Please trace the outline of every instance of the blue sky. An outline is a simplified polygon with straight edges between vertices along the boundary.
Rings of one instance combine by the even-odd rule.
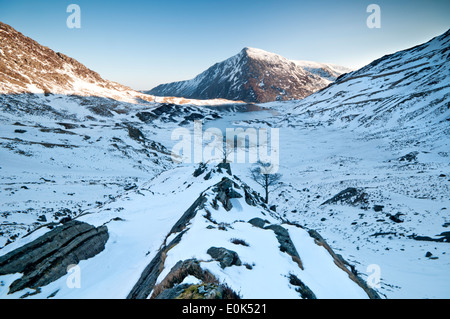
[[[370,1],[352,0],[318,0],[314,1],[286,0],[210,0],[119,1],[51,0],[42,1],[0,0],[0,20],[42,44],[72,57],[99,73],[103,77],[132,87],[139,90],[150,89],[160,83],[189,79],[216,63],[236,54],[245,46],[260,48],[293,59],[333,63],[356,68],[362,67],[378,57],[422,43],[446,31],[450,26],[450,0],[374,0]],[[369,29],[366,25],[367,14],[366,9],[373,2],[381,7],[381,29]],[[81,29],[67,29],[66,20],[69,15],[66,11],[67,6],[73,3],[81,7]]]

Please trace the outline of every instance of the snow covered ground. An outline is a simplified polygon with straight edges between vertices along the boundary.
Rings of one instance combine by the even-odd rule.
[[[178,261],[193,259],[244,298],[300,298],[312,291],[317,298],[368,298],[367,291],[353,279],[356,273],[369,283],[378,268],[382,284],[375,290],[383,298],[450,298],[449,252],[450,199],[448,62],[445,58],[450,41],[448,32],[426,44],[382,58],[364,68],[341,77],[333,84],[301,101],[277,102],[248,107],[255,112],[241,112],[248,106],[205,107],[182,103],[129,102],[100,97],[42,94],[2,95],[0,112],[0,258],[71,219],[107,228],[109,237],[102,252],[79,262],[81,288],[70,288],[65,275],[38,289],[27,289],[8,294],[10,285],[23,277],[21,273],[8,273],[0,276],[0,298],[127,298],[132,290],[147,298],[164,283]],[[270,193],[268,206],[255,193],[265,191],[250,177],[251,164],[231,163],[232,176],[211,164],[198,174],[199,163],[177,164],[171,161],[170,152],[174,144],[170,133],[181,126],[192,132],[194,119],[202,121],[204,128],[279,128],[279,155],[281,186]],[[239,262],[224,267],[209,249],[213,246],[231,250],[239,256]],[[316,230],[334,251],[330,251],[311,233]],[[191,276],[183,279],[183,283],[198,283],[198,278]],[[160,263],[150,275],[146,272],[155,260]],[[147,277],[155,280],[150,287],[140,285]],[[253,218],[261,218],[263,226],[250,223]],[[182,240],[168,247],[179,235]]]
[[[450,262],[446,242],[417,241],[407,236],[415,234],[432,237],[448,229],[449,215],[448,159],[443,151],[449,141],[436,141],[433,147],[422,149],[414,162],[400,161],[411,149],[399,149],[398,142],[382,136],[365,135],[351,130],[301,125],[280,127],[280,171],[283,175],[282,186],[270,195],[270,203],[277,206],[276,215],[319,232],[335,251],[354,266],[362,278],[368,278],[368,265],[379,265],[381,272],[381,287],[377,291],[385,298],[450,298],[448,267]],[[18,223],[13,228],[19,237],[0,251],[2,255],[42,234],[47,228],[39,228],[29,236],[19,239],[29,230],[66,216],[55,214],[68,207],[72,217],[83,214],[78,220],[98,226],[107,223],[110,238],[104,251],[94,258],[80,262],[83,289],[68,289],[64,277],[42,289],[41,293],[31,297],[44,298],[57,291],[55,298],[124,298],[162,244],[171,227],[200,194],[220,180],[219,174],[210,180],[192,177],[196,164],[183,164],[178,168],[168,160],[164,169],[143,159],[141,165],[136,166],[136,161],[106,152],[110,160],[106,166],[101,150],[109,149],[110,140],[115,137],[139,148],[138,142],[129,138],[126,130],[119,129],[107,122],[98,127],[85,123],[86,128],[71,129],[76,135],[41,131],[42,127],[2,125],[2,137],[27,139],[82,146],[77,148],[47,148],[39,144],[25,145],[16,142],[13,149],[2,148],[2,190],[2,232],[8,234],[8,224]],[[335,294],[318,261],[319,251],[298,248],[306,268],[311,269],[311,274],[304,274],[277,249],[268,249],[270,241],[277,248],[273,235],[240,221],[260,216],[260,212],[246,209],[222,220],[224,212],[213,214],[217,222],[232,223],[233,229],[228,232],[207,229],[204,213],[198,213],[183,241],[168,253],[166,271],[179,260],[194,257],[208,259],[205,254],[210,242],[235,250],[244,262],[255,267],[251,270],[235,266],[222,270],[217,263],[205,263],[204,267],[228,283],[245,297],[298,298],[298,293],[287,284],[286,276],[294,271],[320,297],[346,297],[342,292]],[[223,114],[221,119],[206,122],[205,127],[262,127],[283,117],[282,110]],[[368,201],[363,207],[344,205],[320,205],[347,187],[363,188],[368,195]],[[233,173],[259,192],[264,192],[249,176],[250,164],[236,164],[231,165]],[[156,120],[151,139],[165,144],[169,150],[172,145],[167,131],[176,126],[161,128]],[[302,230],[287,225],[293,241],[299,247],[306,247],[312,239]],[[18,275],[1,276],[1,298],[19,298],[25,291],[7,295],[7,287]],[[270,282],[278,288],[271,294],[258,287],[258,278],[269,273],[274,275]],[[259,267],[267,257],[263,252],[276,254],[269,258],[276,260],[261,271]],[[230,243],[231,238],[244,238],[250,247],[238,246]],[[88,135],[94,140],[103,139],[92,145],[84,145],[82,136]],[[398,213],[402,223],[393,222],[389,217]],[[287,264],[279,274],[269,267],[279,268],[283,263]],[[384,206],[381,211],[374,211],[375,204]],[[25,129],[27,133],[13,133],[17,129]],[[236,203],[235,207],[245,207],[245,203]],[[45,214],[47,222],[37,220]],[[319,277],[328,283],[314,281]],[[3,246],[8,236],[2,236]],[[349,297],[356,297],[349,289]],[[33,154],[28,157],[21,152]],[[424,257],[430,251],[431,257]]]
[[[17,117],[8,112],[3,113],[0,135],[2,140],[1,157],[2,182],[1,257],[38,238],[68,217],[97,226],[107,225],[109,237],[104,251],[92,258],[80,261],[81,289],[68,288],[67,275],[39,289],[26,289],[8,295],[10,284],[20,278],[21,274],[9,274],[0,277],[0,298],[125,298],[138,280],[146,267],[164,243],[172,227],[198,196],[219,182],[226,174],[213,174],[212,179],[205,179],[206,172],[195,179],[192,175],[198,164],[174,165],[167,154],[174,142],[170,140],[170,132],[180,124],[190,107],[182,108],[181,117],[175,111],[171,117],[174,121],[167,121],[167,113],[149,123],[135,119],[137,110],[127,111],[127,103],[113,107],[124,111],[111,117],[101,117],[89,108],[71,115],[74,108],[65,108],[58,97],[42,97],[54,112]],[[198,212],[180,243],[167,254],[164,271],[168,271],[178,260],[192,258],[206,260],[205,252],[211,246],[221,246],[236,250],[245,265],[221,269],[216,262],[206,262],[201,265],[246,298],[301,298],[294,285],[290,284],[289,276],[294,274],[310,287],[319,298],[367,298],[367,294],[340,269],[335,265],[333,259],[323,247],[318,246],[304,229],[284,224],[306,267],[303,272],[289,255],[280,250],[274,231],[252,227],[247,221],[255,217],[263,217],[273,224],[283,224],[278,215],[265,208],[251,207],[242,199],[232,199],[233,209],[227,213],[222,207],[210,217],[213,223],[204,217],[206,211]],[[231,127],[238,118],[246,120],[255,119],[250,113],[221,113],[223,117],[213,121],[214,110],[205,109],[206,117],[205,124]],[[129,126],[137,127],[145,137],[144,141],[130,133]],[[230,241],[235,237],[246,241],[250,247],[238,246]],[[228,225],[227,230],[207,228],[208,223]],[[263,119],[275,114],[269,111],[253,112]],[[160,105],[150,105],[141,109],[154,112]],[[233,173],[239,175],[240,165],[232,166]],[[62,109],[66,110],[63,116],[59,115]]]

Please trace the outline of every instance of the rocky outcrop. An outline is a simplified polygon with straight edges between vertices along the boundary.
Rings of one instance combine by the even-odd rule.
[[[341,204],[353,206],[358,206],[360,205],[365,207],[368,203],[368,195],[363,189],[350,187],[345,189],[323,203],[320,205],[335,204]]]
[[[443,242],[450,243],[450,233],[448,230],[447,232],[443,232],[436,236],[440,237],[438,238],[434,238],[427,236],[419,236],[415,234],[408,236],[408,237],[413,239],[415,240],[422,241],[441,242]]]
[[[416,162],[417,160],[417,155],[420,153],[417,151],[413,151],[397,159],[402,162],[404,161],[411,162]]]
[[[267,221],[261,218],[257,217],[255,217],[248,221],[248,223],[249,223],[256,227],[260,228],[264,228],[264,226],[267,222]]]
[[[139,142],[145,141],[145,137],[143,133],[137,128],[130,125],[127,126],[128,132],[129,137]]]
[[[309,230],[308,232],[311,237],[314,238],[316,244],[325,248],[328,252],[333,258],[336,265],[342,270],[348,274],[349,278],[359,285],[366,293],[370,299],[381,299],[379,295],[373,288],[369,287],[365,281],[357,275],[355,268],[351,265],[340,255],[335,253],[331,247],[327,243],[317,231],[313,230]],[[349,266],[350,270],[347,268]]]
[[[213,119],[217,119],[221,117],[218,112],[213,109],[207,108],[201,108],[191,105],[178,105],[170,103],[163,103],[157,107],[147,111],[143,111],[136,113],[136,116],[143,122],[148,124],[152,122],[157,119],[164,123],[175,122],[179,122],[180,126],[187,125],[192,125],[195,120]]]
[[[233,266],[231,265],[241,266],[242,264],[241,260],[239,258],[238,254],[234,251],[221,247],[220,248],[216,247],[212,247],[207,250],[207,252],[214,260],[219,261],[220,265],[222,269],[228,267]]]
[[[222,173],[222,169],[225,170],[226,173],[231,176],[232,174],[231,167],[230,163],[219,163],[217,166],[219,174],[220,173]]]
[[[279,247],[280,251],[284,252],[291,256],[293,261],[297,263],[299,267],[303,270],[303,265],[298,252],[297,251],[290,237],[289,233],[286,229],[279,225],[270,225],[263,228],[272,230],[275,234],[278,241],[280,245]]]
[[[204,195],[200,195],[197,199],[185,212],[180,218],[174,225],[171,230],[169,234],[176,233],[181,231],[185,228],[187,224],[196,214],[199,209],[203,208],[203,206],[207,200],[205,196]]]
[[[167,253],[172,247],[176,245],[180,242],[181,238],[184,233],[182,232],[177,236],[167,245],[166,245],[160,249],[150,263],[144,270],[139,279],[129,293],[126,299],[146,299],[150,294],[154,288],[156,282],[164,267],[165,258]]]
[[[296,263],[301,271],[305,271],[301,257],[301,246],[295,246],[290,236],[290,226],[303,227],[275,217],[270,219],[268,215],[273,215],[258,195],[253,192],[251,188],[234,176],[225,175],[221,181],[205,190],[175,224],[165,239],[174,234],[178,235],[169,243],[165,243],[142,273],[141,277],[129,294],[128,298],[144,299],[150,297],[156,299],[213,299],[240,298],[226,285],[226,281],[220,283],[213,273],[201,266],[215,261],[222,268],[221,273],[229,277],[237,266],[248,271],[265,264],[263,260],[251,264],[241,261],[248,258],[247,253],[253,249],[254,241],[251,246],[243,240],[235,237],[229,241],[236,245],[241,244],[246,248],[239,248],[238,253],[220,245],[213,246],[216,238],[213,233],[219,233],[223,231],[234,232],[235,223],[246,223],[246,221],[238,218],[239,214],[227,213],[233,209],[234,198],[241,198],[238,211],[243,210],[244,200],[243,191],[247,194],[245,200],[248,205],[261,208],[261,214],[249,219],[248,223],[259,229],[252,229],[252,232],[265,232],[268,237],[274,236],[279,244],[278,249],[291,257],[292,261],[283,257],[292,268],[292,262]],[[354,268],[332,250],[319,234],[310,230],[309,235],[315,239],[315,245],[323,246],[330,254],[337,266],[347,273],[351,280],[363,288],[369,297],[374,298],[378,297],[377,293],[358,277]],[[294,289],[299,293],[299,297],[306,299],[315,299],[316,295],[300,278],[293,274],[288,274],[289,289]],[[209,243],[202,250],[201,256],[192,255],[186,249],[189,245],[190,240],[197,244],[199,239]],[[194,175],[198,178],[208,173],[207,165],[200,165]],[[169,256],[178,256],[180,260],[174,264],[165,258],[171,249],[177,250]],[[222,218],[230,216],[229,223],[223,222],[217,222],[213,217],[213,213]],[[194,226],[198,233],[189,228],[200,223],[208,230],[204,233]],[[171,269],[165,277],[161,278],[164,269]],[[204,218],[194,218],[200,211]],[[183,245],[184,249],[175,246],[186,240]],[[203,257],[205,251],[212,259]],[[224,206],[224,210],[219,210],[220,205]],[[266,220],[265,216],[272,221]],[[275,251],[276,256],[280,253]]]
[[[310,288],[301,281],[298,277],[293,274],[289,274],[289,283],[292,285],[297,287],[295,290],[300,293],[300,296],[304,299],[317,299],[316,295],[314,294]]]
[[[172,268],[169,273],[155,288],[152,295],[151,299],[240,299],[239,295],[233,291],[225,284],[220,284],[218,279],[208,271],[201,268],[199,261],[195,259],[189,259],[187,260],[177,262]],[[182,283],[187,276],[193,276],[202,282],[198,284]]]
[[[12,283],[9,288],[9,293],[13,293],[28,288],[37,289],[50,283],[58,279],[66,274],[68,266],[93,257],[99,253],[104,249],[109,236],[106,225],[97,228],[91,225],[80,221],[72,220],[61,226],[57,227],[33,241],[5,255],[0,257],[0,275],[19,273],[24,275]]]
[[[0,81],[3,85],[0,89],[0,93],[5,94],[29,92],[29,87],[33,86],[47,95],[51,93],[62,94],[69,91],[73,92],[80,89],[73,82],[80,81],[90,86],[95,87],[92,91],[98,94],[100,92],[112,97],[115,92],[133,91],[127,87],[114,82],[102,79],[100,75],[77,61],[61,53],[55,52],[49,48],[41,45],[35,41],[19,32],[7,24],[0,22],[0,41],[2,44],[2,50],[0,50]],[[141,94],[144,99],[145,94]]]
[[[207,200],[204,195],[200,195],[197,199],[185,212],[175,224],[174,224],[166,238],[167,239],[172,234],[179,233],[169,244],[165,242],[163,247],[159,250],[148,266],[144,270],[139,279],[130,292],[127,297],[129,299],[144,299],[148,297],[152,291],[158,278],[164,267],[165,257],[168,251],[180,242],[185,230],[186,226],[192,218],[196,216],[198,210],[201,209]]]
[[[234,198],[240,198],[243,196],[233,188],[240,188],[240,186],[227,177],[224,177],[221,182],[217,183],[213,189],[213,191],[217,193],[216,197],[213,200],[213,207],[218,208],[217,202],[220,202],[225,209],[225,210],[230,211],[233,207],[230,200]]]

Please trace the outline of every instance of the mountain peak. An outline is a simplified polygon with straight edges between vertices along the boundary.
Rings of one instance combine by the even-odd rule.
[[[241,53],[242,53],[251,58],[256,59],[263,60],[274,59],[286,59],[281,56],[277,54],[270,52],[257,48],[250,47],[246,47],[242,49]]]
[[[257,53],[265,53],[274,54],[261,49],[252,47],[245,47],[241,50],[244,52],[248,54]]]
[[[187,98],[204,99],[221,98],[229,100],[242,101],[253,103],[271,102],[278,100],[286,100],[301,99],[323,88],[332,82],[344,72],[332,70],[325,64],[316,63],[314,68],[306,68],[277,54],[253,47],[244,47],[238,54],[224,61],[217,63],[191,80],[164,84],[158,86],[146,92],[153,95],[162,96],[177,96]]]

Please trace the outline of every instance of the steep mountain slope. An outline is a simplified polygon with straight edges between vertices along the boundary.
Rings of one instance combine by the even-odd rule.
[[[289,60],[281,56],[258,49],[252,48],[244,48],[240,53],[222,62],[217,63],[191,80],[159,85],[147,93],[163,96],[179,96],[198,99],[225,98],[231,100],[250,102],[268,102],[278,100],[284,100],[301,99],[326,86],[333,81],[347,69],[340,67],[335,67],[331,65],[316,63],[308,64]]]
[[[382,127],[386,129],[394,129],[399,126],[406,126],[419,125],[432,129],[434,124],[438,125],[448,123],[449,118],[450,84],[450,30],[422,45],[383,57],[356,71],[343,75],[328,87],[301,101],[285,106],[291,108],[291,113],[295,115],[294,122],[301,119],[348,127]]]
[[[114,98],[127,98],[131,101],[134,92],[129,88],[114,82],[105,80],[97,73],[89,69],[74,59],[61,53],[57,53],[50,49],[25,36],[11,27],[0,22],[1,59],[0,64],[0,94],[39,93],[70,94],[91,95]]]
[[[191,104],[206,105],[227,104],[231,102],[223,100],[201,101],[169,97],[159,98],[139,92],[118,83],[103,79],[98,73],[88,68],[74,59],[40,44],[19,32],[7,24],[0,22],[0,94],[4,95],[11,94],[33,93],[40,94],[56,94],[103,97],[130,103],[139,103],[149,101],[178,104]]]

